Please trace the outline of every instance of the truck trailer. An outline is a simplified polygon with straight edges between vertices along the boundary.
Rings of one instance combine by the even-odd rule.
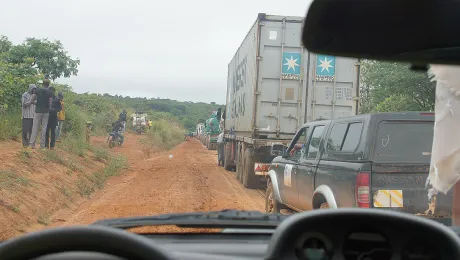
[[[360,64],[358,59],[339,57],[310,53],[301,45],[301,37],[304,18],[300,17],[259,14],[228,66],[226,106],[224,115],[225,161],[224,166],[227,170],[236,169],[237,178],[247,188],[256,188],[267,185],[263,181],[268,172],[269,165],[273,158],[284,153],[286,147],[298,129],[306,122],[324,119],[334,119],[358,114],[359,90],[359,72]]]

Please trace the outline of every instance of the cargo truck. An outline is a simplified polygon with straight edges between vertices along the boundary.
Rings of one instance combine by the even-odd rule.
[[[359,70],[360,64],[358,59],[338,57],[310,53],[301,44],[303,17],[281,16],[259,14],[228,66],[226,109],[224,114],[225,160],[224,166],[227,170],[236,168],[237,178],[247,188],[256,188],[267,185],[264,179],[268,172],[268,168],[273,158],[284,153],[285,149],[298,129],[306,122],[322,119],[333,119],[356,115],[358,110],[359,92]]]
[[[217,139],[220,133],[221,133],[220,124],[219,125],[221,115],[220,108],[218,111],[214,111],[209,119],[205,121],[206,140],[206,144],[205,144],[209,151],[210,150],[216,150],[217,148]]]

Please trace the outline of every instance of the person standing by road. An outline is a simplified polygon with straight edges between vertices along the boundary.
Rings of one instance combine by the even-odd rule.
[[[60,98],[61,109],[62,110],[57,113],[57,121],[58,119],[56,130],[56,142],[60,142],[60,137],[62,129],[62,126],[65,120],[65,114],[64,99],[63,94],[64,93],[60,92],[58,94],[59,100]]]
[[[148,122],[149,130],[150,130],[153,125],[153,123],[150,119]]]
[[[24,147],[25,147],[29,146],[29,142],[31,137],[33,125],[33,121],[35,113],[35,107],[36,101],[32,102],[31,103],[32,98],[35,93],[36,89],[37,89],[35,84],[29,84],[29,86],[28,91],[24,92],[22,96],[22,143]]]
[[[126,130],[127,113],[127,112],[125,111],[127,110],[123,110],[121,114],[120,112],[119,119],[121,122],[123,126],[123,130],[121,131],[125,132]]]
[[[218,137],[217,139],[217,143],[218,159],[218,166],[224,166],[224,140],[223,136],[224,134],[225,133],[221,132]]]
[[[45,135],[46,140],[45,147],[47,148],[54,149],[56,137],[56,133],[57,121],[58,121],[57,116],[58,112],[60,112],[62,108],[61,107],[60,98],[55,96],[55,91],[54,87],[50,87],[49,90],[51,91],[52,95],[52,102],[51,106],[49,110],[49,117],[47,126],[46,131],[46,137]]]
[[[52,94],[49,88],[51,81],[45,78],[43,81],[43,87],[37,89],[35,94],[32,98],[31,102],[36,101],[35,113],[33,123],[32,134],[30,139],[29,144],[32,149],[35,149],[35,144],[39,131],[41,131],[40,142],[40,148],[43,149],[45,148],[46,132],[49,116],[49,110],[51,106],[52,100]]]

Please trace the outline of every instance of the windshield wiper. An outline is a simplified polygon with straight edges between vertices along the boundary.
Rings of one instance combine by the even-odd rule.
[[[277,227],[282,220],[286,219],[290,215],[272,214],[267,214],[256,211],[222,210],[223,211],[205,212],[185,213],[165,214],[154,216],[131,217],[99,220],[93,223],[93,225],[102,225],[116,228],[127,229],[138,227],[147,226],[174,225],[180,227],[203,228],[246,228],[273,229]]]

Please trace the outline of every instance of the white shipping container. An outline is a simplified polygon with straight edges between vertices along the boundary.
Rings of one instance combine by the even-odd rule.
[[[301,44],[303,17],[277,16],[259,14],[258,18],[247,35],[228,66],[227,93],[225,116],[225,132],[244,137],[276,139],[290,139],[303,123],[319,119],[333,119],[357,114],[358,97],[359,61],[355,59],[309,53]]]

